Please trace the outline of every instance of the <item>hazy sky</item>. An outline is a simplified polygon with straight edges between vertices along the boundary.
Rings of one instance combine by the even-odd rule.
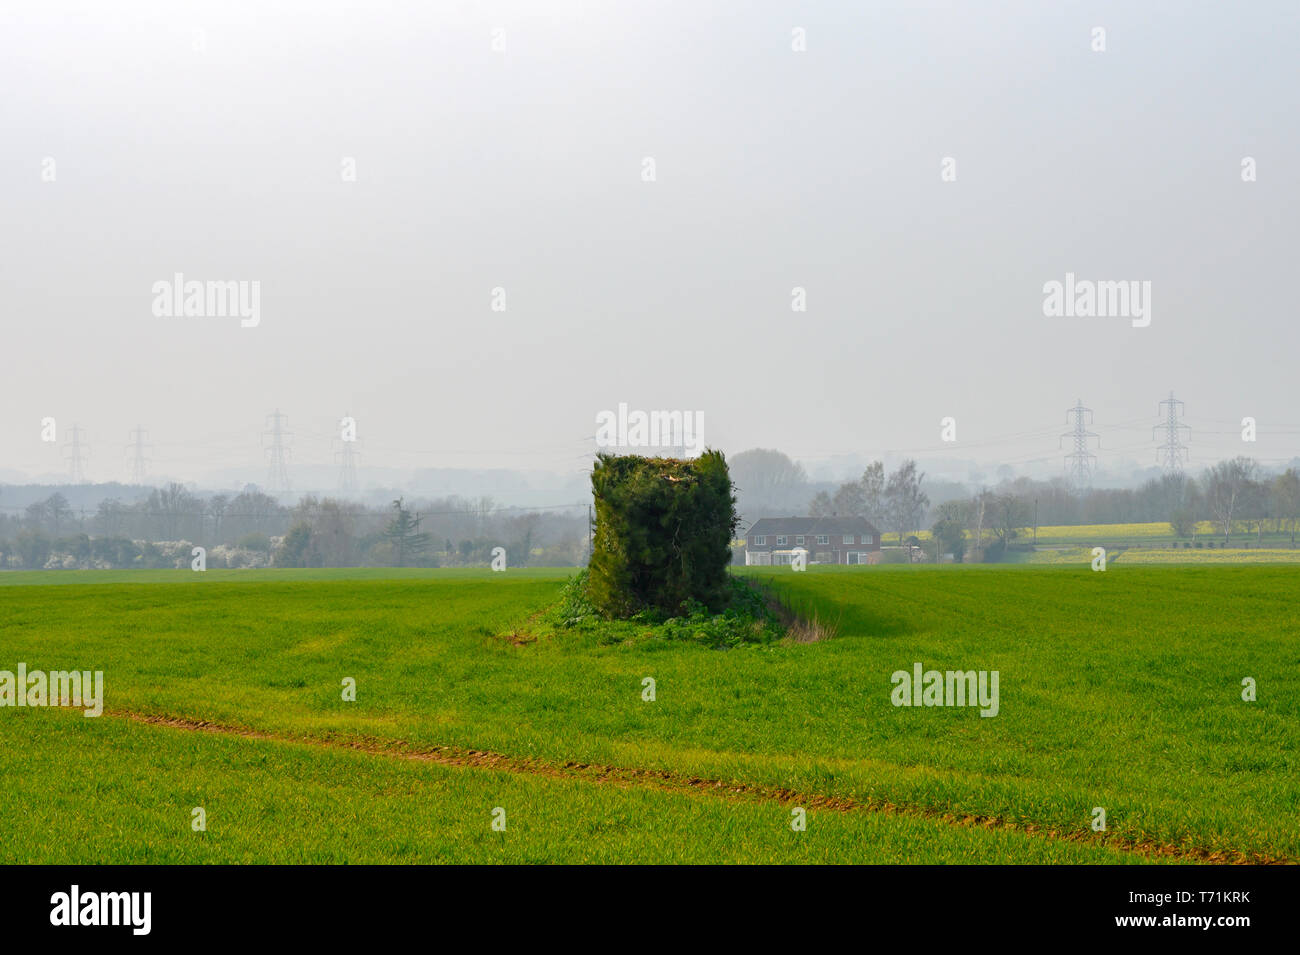
[[[1227,453],[1279,460],[1300,453],[1295,282],[1300,201],[1300,7],[1297,3],[582,3],[85,2],[2,0],[0,10],[0,314],[3,330],[0,476],[59,474],[68,426],[86,428],[91,480],[126,479],[128,430],[149,429],[154,472],[191,480],[241,467],[262,478],[264,417],[278,407],[295,433],[294,467],[327,466],[339,416],[356,416],[365,466],[582,469],[592,449],[596,412],[619,406],[702,411],[706,442],[732,452],[763,445],[809,460],[897,452],[1061,466],[1056,436],[1076,398],[1095,410],[1103,460],[1152,461],[1156,403],[1172,389],[1186,402],[1195,466]],[[1150,281],[1151,324],[1137,328],[1125,317],[1044,317],[1043,285],[1070,272],[1082,279]],[[152,286],[180,271],[187,279],[260,282],[260,324],[245,328],[237,318],[156,318]],[[1245,446],[1235,434],[1243,415],[1259,419],[1259,442]],[[957,443],[940,444],[942,417],[957,418]],[[44,416],[61,427],[56,445],[39,441]],[[791,311],[793,287],[806,288],[807,312]],[[1257,182],[1242,182],[1242,157],[1257,161]],[[956,181],[941,180],[943,158],[956,159]],[[495,287],[505,288],[506,311],[491,310]],[[806,52],[792,50],[794,28],[806,30]],[[1104,53],[1092,50],[1096,26],[1106,29]],[[644,158],[654,158],[656,181],[643,181]]]

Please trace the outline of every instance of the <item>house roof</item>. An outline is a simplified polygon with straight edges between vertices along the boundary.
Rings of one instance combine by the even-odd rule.
[[[863,517],[831,517],[816,517],[761,518],[750,527],[746,536],[759,535],[802,535],[806,536],[819,534],[852,535],[864,534],[879,535],[880,531]]]

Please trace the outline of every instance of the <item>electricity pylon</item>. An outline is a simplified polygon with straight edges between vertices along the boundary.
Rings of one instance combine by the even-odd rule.
[[[1096,458],[1089,450],[1088,444],[1089,438],[1097,438],[1099,447],[1099,435],[1087,430],[1087,425],[1092,423],[1093,410],[1083,407],[1081,399],[1077,399],[1076,406],[1066,411],[1066,420],[1069,424],[1073,415],[1073,430],[1060,436],[1062,441],[1066,438],[1073,438],[1073,451],[1065,456],[1065,464],[1067,479],[1070,485],[1076,488],[1090,487]]]
[[[90,457],[90,448],[82,443],[81,437],[85,432],[79,425],[73,424],[71,428],[71,441],[63,446],[69,462],[69,473],[72,485],[85,483],[84,458]]]
[[[128,434],[131,441],[126,450],[132,454],[131,475],[131,484],[142,485],[146,483],[146,463],[148,459],[145,453],[145,449],[152,446],[145,443],[147,432],[138,427]]]
[[[1159,416],[1165,420],[1161,423],[1153,426],[1153,439],[1156,431],[1164,431],[1165,443],[1157,447],[1157,458],[1166,472],[1173,473],[1180,472],[1184,463],[1188,460],[1189,450],[1182,440],[1182,435],[1185,430],[1190,442],[1190,426],[1178,423],[1178,418],[1183,416],[1184,402],[1176,400],[1171,390],[1168,398],[1159,402]]]
[[[277,408],[273,414],[266,417],[271,426],[263,433],[264,443],[267,436],[271,437],[271,444],[266,449],[269,458],[268,479],[268,486],[273,495],[288,493],[290,485],[287,469],[288,444],[285,439],[293,435],[284,429],[283,422],[287,420],[287,416],[280,413]]]

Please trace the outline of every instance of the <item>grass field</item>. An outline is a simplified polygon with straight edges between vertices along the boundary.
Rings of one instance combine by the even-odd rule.
[[[1294,610],[1300,567],[1124,567],[1097,574],[1086,566],[834,568],[755,572],[794,606],[836,626],[829,641],[713,650],[690,643],[636,640],[610,646],[577,634],[519,643],[503,639],[558,596],[563,571],[408,571],[54,572],[0,576],[0,669],[103,669],[106,715],[91,720],[67,709],[0,708],[0,862],[25,861],[911,861],[1108,862],[1300,860],[1300,643]],[[999,671],[1000,713],[988,719],[973,708],[894,707],[890,674],[920,661],[926,668]],[[791,808],[808,809],[807,831],[791,831]],[[205,807],[208,831],[191,831],[190,810]],[[506,809],[507,831],[490,830],[492,808]],[[1093,807],[1106,808],[1107,831],[1091,831]],[[1242,678],[1257,681],[1258,700],[1242,701]],[[341,699],[343,678],[356,679],[356,702]],[[643,678],[656,680],[656,700],[642,700]]]

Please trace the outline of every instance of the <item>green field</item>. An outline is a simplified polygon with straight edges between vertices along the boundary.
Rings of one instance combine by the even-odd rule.
[[[1300,564],[1300,550],[1273,548],[1232,548],[1194,549],[1162,547],[1145,545],[1128,547],[1107,547],[1107,565],[1121,563],[1126,565],[1141,564],[1221,565],[1228,564]],[[1091,566],[1093,555],[1091,547],[1054,547],[1023,555],[1019,563]]]
[[[637,639],[609,646],[578,632],[511,641],[561,592],[564,571],[189,571],[0,573],[0,670],[104,670],[106,715],[94,720],[69,709],[0,708],[0,862],[584,861],[1135,862],[1300,861],[1300,642],[1294,609],[1300,569],[1286,566],[1124,567],[1097,574],[1085,566],[811,568],[807,573],[755,572],[793,606],[836,627],[832,640],[715,650],[692,643]],[[927,668],[1000,672],[1000,712],[986,719],[974,708],[894,707],[890,675],[920,662]],[[206,808],[207,832],[191,831],[191,808]],[[790,830],[792,808],[807,808],[807,831]],[[1091,831],[1092,807],[1106,808],[1107,831]],[[493,807],[506,809],[506,832],[490,829]],[[1242,701],[1242,678],[1256,680],[1258,700]],[[341,699],[343,678],[356,679],[356,702]],[[656,680],[656,700],[642,700],[642,678]]]

